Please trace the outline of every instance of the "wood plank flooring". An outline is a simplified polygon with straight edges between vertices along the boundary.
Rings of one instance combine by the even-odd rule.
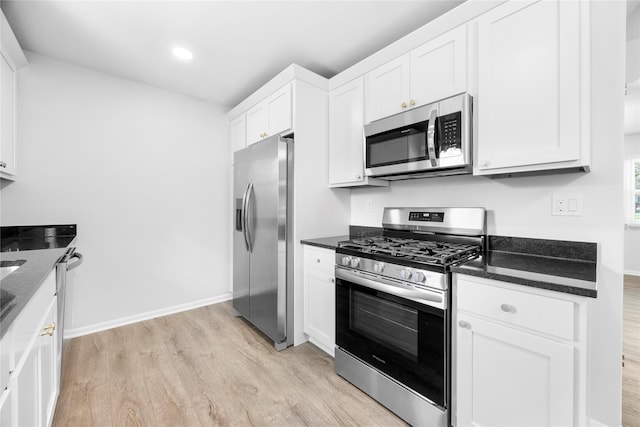
[[[622,403],[622,423],[623,427],[640,427],[640,277],[637,276],[625,275],[624,280],[623,325],[623,343],[624,365],[622,372]]]
[[[65,348],[62,385],[53,424],[60,427],[91,426],[288,426],[296,425],[323,426],[337,425],[358,426],[407,426],[403,421],[334,372],[333,359],[309,343],[277,353],[272,344],[247,322],[235,316],[229,302],[206,307],[77,338],[70,340]]]
[[[402,420],[334,373],[333,359],[309,343],[280,352],[275,351],[272,344],[247,322],[234,316],[230,303],[223,303],[73,339],[65,348],[62,385],[53,424],[60,427],[91,426],[268,426],[308,425],[315,426],[341,425],[384,426],[406,425]],[[625,356],[622,397],[622,423],[624,427],[640,427],[640,277],[626,275],[625,279],[624,298],[623,352]]]

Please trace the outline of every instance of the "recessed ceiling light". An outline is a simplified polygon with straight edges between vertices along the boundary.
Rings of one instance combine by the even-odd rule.
[[[184,48],[180,47],[175,47],[172,49],[172,53],[178,58],[185,61],[192,60],[193,56],[192,52]]]

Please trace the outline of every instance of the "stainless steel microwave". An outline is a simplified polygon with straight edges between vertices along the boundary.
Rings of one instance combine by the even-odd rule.
[[[464,93],[416,108],[364,125],[365,147],[365,175],[390,180],[462,174],[472,173],[472,97],[468,94]]]

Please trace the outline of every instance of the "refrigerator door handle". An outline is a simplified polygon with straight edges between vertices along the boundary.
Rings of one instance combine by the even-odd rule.
[[[249,189],[251,184],[248,183],[243,195],[241,212],[242,218],[242,229],[243,237],[245,245],[247,251],[250,251],[248,238],[247,233],[247,211],[248,197]]]
[[[252,203],[253,195],[253,189],[254,185],[253,182],[250,182],[247,189],[247,197],[245,212],[245,231],[247,247],[248,251],[251,252],[253,251],[253,243],[251,233],[251,222],[252,218],[251,217],[250,208]]]

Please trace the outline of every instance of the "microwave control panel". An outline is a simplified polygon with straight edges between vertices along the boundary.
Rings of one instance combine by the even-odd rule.
[[[439,130],[438,140],[441,155],[444,154],[458,155],[462,147],[461,138],[461,112],[457,112],[438,117],[438,132]]]

